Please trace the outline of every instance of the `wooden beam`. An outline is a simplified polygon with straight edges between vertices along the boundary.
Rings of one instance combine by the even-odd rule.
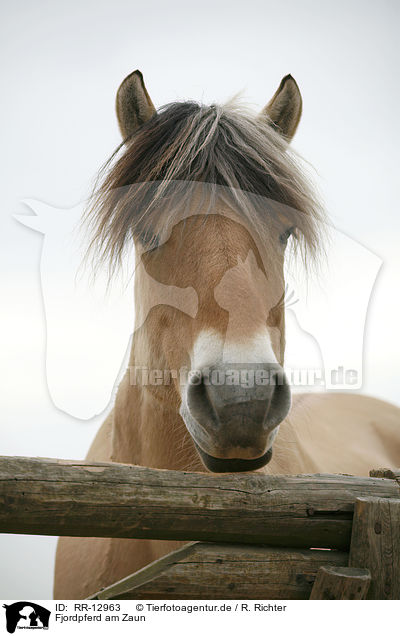
[[[354,503],[357,498],[373,494],[387,498],[400,497],[400,487],[395,481],[343,475],[265,475],[257,473],[228,474],[192,473],[152,469],[124,464],[80,462],[3,456],[0,460],[0,531],[8,533],[43,534],[50,535],[220,541],[238,543],[257,543],[291,547],[323,547],[349,550]]]
[[[372,578],[367,598],[372,599],[400,599],[400,499],[386,499],[370,497],[371,498],[361,498],[356,501],[350,550],[349,566],[369,568]]]
[[[357,568],[343,567],[320,567],[315,580],[309,600],[362,600],[366,598],[371,579],[370,570]]]
[[[348,554],[343,552],[328,550],[308,550],[277,548],[269,548],[258,546],[197,543],[192,543],[163,557],[130,576],[104,589],[91,597],[93,599],[228,599],[269,599],[261,603],[266,604],[271,600],[288,599],[308,599],[318,570],[322,566],[347,564]]]

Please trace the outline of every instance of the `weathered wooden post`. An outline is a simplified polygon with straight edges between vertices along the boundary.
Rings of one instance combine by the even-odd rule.
[[[400,599],[400,498],[360,497],[355,502],[352,533],[350,546],[349,567],[368,568],[371,573],[371,583],[367,595],[367,599]],[[370,477],[382,477],[396,480],[399,484],[400,472],[384,469],[370,471]]]
[[[320,567],[311,593],[310,600],[362,600],[366,598],[371,579],[370,571],[365,569],[346,567]]]

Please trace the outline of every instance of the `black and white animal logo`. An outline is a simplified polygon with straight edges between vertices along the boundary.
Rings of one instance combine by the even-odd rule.
[[[51,612],[47,609],[35,603],[28,601],[20,601],[9,605],[5,604],[3,606],[6,611],[6,623],[7,631],[11,634],[15,632],[16,628],[48,629],[49,619]]]

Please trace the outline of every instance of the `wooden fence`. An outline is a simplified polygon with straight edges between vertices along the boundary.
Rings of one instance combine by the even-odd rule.
[[[188,473],[112,463],[94,463],[37,458],[0,457],[0,532],[71,536],[185,540],[193,542],[95,594],[92,598],[107,599],[170,599],[307,599],[400,599],[400,473],[387,470],[371,471],[369,478],[344,475],[285,475]]]

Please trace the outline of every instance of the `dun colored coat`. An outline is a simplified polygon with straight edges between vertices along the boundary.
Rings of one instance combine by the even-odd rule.
[[[135,249],[135,328],[129,367],[118,389],[114,407],[100,429],[86,457],[90,460],[121,462],[182,471],[235,471],[258,470],[268,473],[347,473],[366,476],[371,467],[400,465],[400,409],[379,400],[350,393],[311,393],[292,396],[283,369],[285,341],[284,317],[285,283],[282,271],[287,241],[310,263],[317,255],[324,231],[324,217],[289,143],[301,117],[302,99],[294,78],[286,75],[267,107],[256,117],[235,104],[204,106],[190,102],[171,104],[156,112],[139,70],[125,78],[117,93],[117,114],[124,142],[113,158],[86,217],[97,253],[115,269],[126,249]],[[56,561],[54,596],[59,599],[83,598],[137,570],[181,544],[169,541],[66,537],[59,540]]]

